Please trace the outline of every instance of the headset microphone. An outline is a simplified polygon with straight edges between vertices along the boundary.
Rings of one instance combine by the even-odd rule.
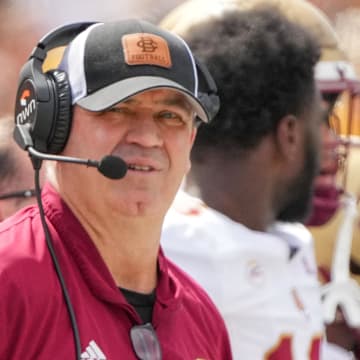
[[[100,161],[88,159],[83,159],[74,157],[62,156],[58,155],[48,154],[38,151],[33,147],[32,140],[26,125],[21,125],[17,124],[14,131],[14,137],[17,143],[32,156],[39,159],[44,160],[56,161],[72,163],[83,165],[90,167],[96,167],[101,174],[108,178],[113,179],[119,179],[123,178],[126,174],[127,170],[127,165],[124,160],[119,157],[110,155],[104,156]]]
[[[128,167],[124,160],[119,157],[110,155],[107,155],[102,158],[98,163],[97,168],[100,173],[107,177],[111,179],[120,179],[122,178],[126,175]]]

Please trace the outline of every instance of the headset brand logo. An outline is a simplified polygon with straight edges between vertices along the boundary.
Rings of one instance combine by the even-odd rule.
[[[169,47],[167,41],[163,38],[154,34],[142,33],[138,33],[136,34],[130,34],[123,36],[122,43],[125,61],[129,65],[155,65],[167,68],[171,68],[172,64]]]
[[[23,124],[27,123],[29,118],[34,111],[35,113],[36,106],[36,102],[34,98],[31,98],[31,91],[28,89],[24,89],[22,93],[21,94],[19,101],[20,103],[20,107],[17,112],[18,112],[16,116],[16,123],[19,124]]]
[[[20,100],[21,107],[22,106],[26,106],[27,102],[27,98],[30,97],[30,91],[31,90],[25,89],[22,94]]]

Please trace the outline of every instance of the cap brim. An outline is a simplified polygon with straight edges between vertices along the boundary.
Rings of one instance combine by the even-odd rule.
[[[79,99],[76,103],[83,108],[87,110],[96,112],[105,110],[120,102],[124,101],[130,97],[145,91],[152,90],[150,89],[165,88],[172,89],[178,91],[184,95],[189,102],[197,116],[204,122],[209,122],[209,117],[204,107],[199,100],[192,95],[187,89],[175,82],[164,78],[158,77],[142,76],[144,77],[135,77],[127,79],[114,83],[91,94],[83,98]]]

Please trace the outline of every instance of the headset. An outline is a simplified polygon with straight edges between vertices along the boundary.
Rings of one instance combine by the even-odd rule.
[[[41,192],[39,180],[39,172],[41,165],[41,157],[36,155],[37,151],[53,154],[61,152],[67,141],[71,127],[72,113],[71,90],[66,73],[58,70],[52,70],[44,73],[42,69],[48,51],[60,46],[65,46],[80,33],[95,22],[83,22],[62,26],[44,36],[33,50],[27,62],[23,67],[19,76],[19,85],[16,97],[15,112],[15,124],[14,139],[23,149],[29,152],[35,171],[35,190],[42,225],[44,230],[45,238],[62,291],[68,312],[73,332],[76,360],[81,360],[81,343],[75,314],[67,288],[54,248],[50,232],[46,223],[41,197]]]
[[[26,125],[32,140],[34,148],[39,151],[52,154],[60,153],[63,149],[67,141],[70,132],[72,116],[72,110],[71,91],[66,73],[59,70],[51,70],[45,73],[43,72],[42,67],[47,55],[48,51],[60,46],[65,46],[74,38],[88,27],[96,23],[94,22],[80,22],[59,27],[44,36],[33,50],[27,62],[23,67],[20,73],[19,80],[19,85],[16,97],[15,112],[15,119],[16,125]],[[15,139],[21,147],[23,147],[19,139],[15,137]]]
[[[66,46],[79,34],[89,27],[98,22],[80,22],[59,27],[44,36],[32,51],[28,60],[21,69],[15,107],[15,125],[14,138],[18,145],[29,153],[35,172],[35,187],[40,216],[47,244],[61,287],[69,315],[74,338],[76,360],[81,360],[81,342],[75,314],[67,288],[54,248],[50,232],[47,225],[41,198],[41,191],[39,181],[39,171],[43,159],[69,162],[96,167],[104,176],[114,179],[122,178],[126,173],[128,167],[122,159],[112,156],[106,156],[100,161],[75,158],[57,155],[62,152],[67,142],[70,133],[72,120],[72,101],[71,90],[67,75],[64,71],[55,69],[44,72],[43,66],[49,51],[61,46]],[[219,109],[220,103],[215,83],[205,65],[195,58],[196,67],[198,74],[199,88],[198,97],[205,108],[210,120],[215,116]]]

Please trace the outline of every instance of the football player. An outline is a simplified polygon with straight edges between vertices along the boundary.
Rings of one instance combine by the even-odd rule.
[[[282,317],[258,307],[255,312],[256,304],[262,304],[255,290],[249,292],[249,285],[240,283],[236,288],[243,287],[243,290],[232,290],[222,280],[226,270],[232,262],[223,255],[230,249],[222,239],[224,248],[213,248],[216,238],[224,239],[231,224],[201,201],[181,194],[175,203],[173,209],[169,214],[166,230],[163,237],[164,245],[170,255],[203,284],[222,311],[233,337],[233,344],[236,359],[237,351],[244,356],[241,350],[249,349],[248,357],[254,359],[276,359],[276,354],[282,359],[304,359],[301,354],[304,347],[310,349],[311,340],[316,339],[318,334],[312,333],[304,327],[297,329],[301,334],[289,330],[291,315],[287,314],[284,306]],[[319,42],[322,48],[321,60],[316,66],[316,78],[323,95],[323,103],[329,116],[324,118],[322,129],[323,141],[321,172],[315,183],[314,210],[309,220],[309,224],[320,226],[329,222],[346,201],[343,201],[343,191],[336,178],[339,167],[347,164],[349,159],[345,157],[347,148],[336,132],[340,125],[340,104],[353,100],[358,81],[353,68],[339,49],[337,37],[330,23],[323,13],[306,1],[296,0],[287,1],[259,0],[207,1],[193,0],[184,3],[169,14],[162,22],[163,26],[185,36],[190,34],[192,26],[220,16],[226,10],[246,10],[267,4],[275,6],[291,20],[310,30]],[[255,243],[248,245],[253,247],[254,259],[246,262],[246,251],[243,258],[233,259],[237,265],[233,268],[235,280],[248,273],[250,281],[261,284],[264,277],[264,269],[261,264],[274,249],[258,249]],[[313,244],[307,233],[295,228],[288,227],[287,231],[290,248],[290,233],[295,233],[298,255],[306,265],[308,272],[312,272]],[[201,227],[205,241],[198,249],[190,248],[180,239],[185,238],[191,239]],[[324,358],[350,359],[354,355],[339,348],[327,348]],[[316,307],[311,308],[295,291],[296,302],[310,318],[319,320],[312,312]],[[274,336],[274,329],[278,329],[278,341],[274,343],[272,349],[262,341],[265,337],[259,326],[267,332],[267,340]],[[294,332],[293,343],[289,354],[279,352],[284,343],[290,339],[283,336]],[[272,299],[269,294],[269,301],[281,303],[279,299],[279,290],[276,286]],[[192,192],[191,178],[187,178],[186,190]],[[262,357],[256,357],[250,347],[261,351]],[[309,351],[309,359],[317,359],[316,351]],[[238,310],[238,325],[234,324],[234,314]],[[283,274],[279,274],[277,282],[285,281]],[[289,269],[294,266],[295,261],[289,261]],[[188,220],[184,220],[179,214],[188,215]],[[309,344],[305,346],[304,338],[308,336]],[[296,280],[301,289],[301,276]],[[338,335],[333,338],[330,333],[331,341],[337,341]],[[328,239],[321,243],[328,248]],[[354,350],[352,346],[341,345],[350,350]],[[314,280],[312,291],[317,291]],[[328,236],[335,240],[334,232]],[[242,273],[237,273],[243,264]],[[312,298],[309,294],[307,301]]]

